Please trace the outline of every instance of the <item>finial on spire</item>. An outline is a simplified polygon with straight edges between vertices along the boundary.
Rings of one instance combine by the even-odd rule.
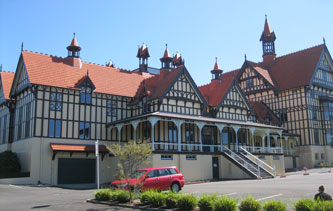
[[[75,39],[76,34],[75,31],[73,34],[73,35]]]
[[[21,47],[21,52],[23,52],[24,48],[24,44],[22,40]]]
[[[2,63],[0,66],[0,72],[2,72]]]
[[[247,56],[246,53],[244,54],[245,62],[247,60]]]
[[[267,14],[265,14],[265,20],[267,20]]]
[[[323,43],[326,44],[325,39],[325,37],[323,37]]]
[[[215,57],[216,63],[217,61],[217,57]]]
[[[165,44],[167,49],[168,45],[168,44]]]

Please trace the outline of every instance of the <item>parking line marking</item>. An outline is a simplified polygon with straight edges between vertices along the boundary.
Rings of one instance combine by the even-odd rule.
[[[12,185],[10,184],[9,186],[18,188],[22,188],[22,187],[14,185]]]
[[[258,201],[259,201],[271,198],[277,197],[282,195],[284,194],[278,194],[274,195],[262,198],[255,200]]]
[[[222,198],[224,196],[236,195],[237,193],[235,191],[234,193],[230,193],[222,195],[221,194]]]

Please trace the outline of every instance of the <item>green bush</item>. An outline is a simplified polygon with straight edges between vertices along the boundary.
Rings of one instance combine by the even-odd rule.
[[[150,204],[154,207],[160,207],[164,205],[165,203],[166,194],[165,193],[154,191],[156,192],[152,192],[151,196],[149,198],[149,204]]]
[[[107,201],[111,199],[111,195],[112,191],[109,189],[102,189],[98,191],[96,191],[95,195],[95,199],[99,201]]]
[[[217,211],[236,211],[237,207],[236,201],[235,200],[224,197],[220,198],[215,202],[214,209],[212,210]]]
[[[311,199],[300,199],[302,200],[298,200],[294,205],[294,209],[297,211],[311,211],[314,203],[315,202]]]
[[[217,196],[216,194],[212,195],[209,195],[205,194],[201,197],[200,198],[198,202],[198,206],[200,209],[200,211],[212,211],[214,206],[215,201],[217,200]]]
[[[143,192],[142,192],[139,197],[140,201],[143,205],[150,205],[151,201],[151,199],[150,199],[154,193],[155,192],[157,191],[153,190],[147,190]]]
[[[260,202],[256,201],[254,198],[250,197],[246,199],[241,202],[239,206],[239,210],[242,211],[259,211],[261,210],[261,206]]]
[[[9,151],[5,151],[1,153],[0,154],[0,173],[5,173],[20,172],[21,167],[17,156],[16,153]]]
[[[333,201],[326,201],[318,200],[314,202],[312,210],[315,211],[332,211],[333,209]]]
[[[113,201],[117,201],[121,203],[125,203],[130,201],[130,195],[129,191],[125,190],[118,189],[114,191],[113,192],[111,195],[111,200]]]
[[[171,191],[167,193],[165,200],[166,207],[170,209],[177,207],[177,202],[179,198],[179,194],[175,193]]]
[[[181,210],[194,210],[192,209],[196,208],[198,202],[197,201],[196,197],[194,195],[190,194],[186,195],[180,195],[178,200],[177,203],[177,207]]]
[[[286,211],[287,209],[287,207],[285,203],[278,201],[273,201],[275,200],[267,202],[266,202],[263,207],[264,211]]]

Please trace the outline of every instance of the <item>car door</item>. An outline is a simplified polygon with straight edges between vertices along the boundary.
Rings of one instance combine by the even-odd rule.
[[[163,189],[168,189],[170,188],[172,179],[170,173],[168,169],[159,169],[159,176],[157,181],[157,185],[159,188],[160,189],[165,190]]]
[[[158,170],[152,170],[150,171],[146,174],[147,178],[146,177],[143,183],[143,189],[157,189],[158,186],[157,185],[158,180],[159,172]]]

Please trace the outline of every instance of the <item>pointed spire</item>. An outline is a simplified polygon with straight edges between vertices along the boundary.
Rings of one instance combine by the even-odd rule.
[[[70,46],[74,46],[79,47],[78,43],[75,36],[76,35],[74,31],[73,36],[73,38],[71,43]]]
[[[325,39],[325,37],[323,37],[323,44],[326,44]]]
[[[216,61],[215,62],[214,69],[210,71],[212,75],[212,80],[221,80],[220,77],[223,72],[224,71],[220,69],[217,59],[217,57],[215,59]]]
[[[219,70],[220,69],[217,59],[217,57],[215,57],[215,61],[216,59],[214,67],[213,71],[214,70]]]
[[[166,43],[166,48],[164,52],[163,58],[171,58],[171,57],[168,50],[168,46]]]
[[[267,14],[265,14],[265,20],[264,31],[263,31],[265,35],[270,35],[271,34],[271,30],[267,19]]]
[[[77,34],[73,33],[73,38],[69,46],[67,46],[68,53],[68,57],[75,57],[79,58],[80,56],[80,52],[81,48],[78,44],[76,39],[76,35]]]
[[[22,40],[21,47],[21,52],[25,51],[24,50],[24,44]]]

